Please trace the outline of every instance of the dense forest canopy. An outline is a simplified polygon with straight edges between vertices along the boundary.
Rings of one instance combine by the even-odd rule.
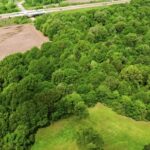
[[[112,108],[119,113],[133,118],[137,120],[150,120],[150,27],[150,13],[149,9],[150,5],[150,0],[132,0],[130,4],[118,5],[104,8],[93,9],[85,11],[62,13],[40,16],[35,22],[35,26],[50,38],[50,42],[43,44],[42,49],[34,48],[24,54],[16,54],[8,57],[0,62],[0,149],[5,150],[28,150],[34,142],[34,135],[36,130],[41,127],[45,126],[58,119],[72,115],[82,118],[88,115],[87,108],[94,105],[98,102],[103,103]]]

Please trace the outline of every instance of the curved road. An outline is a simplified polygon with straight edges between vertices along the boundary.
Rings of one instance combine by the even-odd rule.
[[[131,1],[129,0],[113,0],[109,2],[104,2],[94,3],[86,4],[76,5],[63,7],[51,8],[45,9],[29,10],[24,9],[23,5],[22,7],[22,2],[18,2],[17,5],[20,9],[22,11],[18,12],[10,13],[6,14],[2,14],[0,15],[0,19],[15,18],[13,17],[26,16],[31,17],[43,14],[62,11],[74,10],[78,9],[87,8],[99,7],[112,5],[117,4],[128,3]]]

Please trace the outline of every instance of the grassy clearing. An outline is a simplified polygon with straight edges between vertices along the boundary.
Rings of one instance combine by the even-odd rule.
[[[105,150],[142,150],[144,144],[150,143],[150,135],[149,137],[150,129],[150,123],[148,122],[136,121],[126,117],[119,115],[114,112],[109,108],[106,107],[101,104],[99,104],[93,108],[89,108],[90,115],[88,119],[80,121],[72,118],[59,121],[46,128],[40,129],[37,134],[36,137],[36,141],[32,148],[32,150],[78,150],[75,140],[76,138],[75,139],[76,130],[81,126],[91,125],[95,129],[100,133],[101,133],[104,139],[105,143]]]

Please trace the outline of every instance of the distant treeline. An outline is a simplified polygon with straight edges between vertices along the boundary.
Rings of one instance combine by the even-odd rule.
[[[84,11],[62,13],[40,16],[35,22],[36,27],[49,37],[52,42],[44,43],[41,49],[35,48],[23,54],[16,54],[8,57],[0,62],[0,149],[5,150],[28,150],[34,142],[34,135],[37,129],[45,126],[56,120],[73,115],[82,118],[88,115],[87,108],[94,105],[98,102],[103,103],[112,108],[119,113],[137,120],[150,120],[150,27],[150,0],[132,0],[131,4],[119,5],[98,9],[92,9]]]
[[[32,6],[30,7],[35,6],[39,6],[51,4],[59,3],[64,0],[25,0],[25,5],[28,6]]]

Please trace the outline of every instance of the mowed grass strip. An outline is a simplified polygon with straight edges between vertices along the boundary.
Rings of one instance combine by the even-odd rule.
[[[90,116],[87,119],[80,121],[74,118],[64,119],[53,124],[46,128],[40,129],[37,134],[36,137],[36,141],[32,148],[32,150],[78,150],[78,148],[76,144],[76,131],[81,127],[86,126],[88,125],[93,127],[98,132],[103,136],[105,144],[105,150],[142,150],[144,145],[150,143],[150,122],[138,121],[119,115],[113,111],[109,108],[101,104],[98,104],[94,107],[89,109]]]

